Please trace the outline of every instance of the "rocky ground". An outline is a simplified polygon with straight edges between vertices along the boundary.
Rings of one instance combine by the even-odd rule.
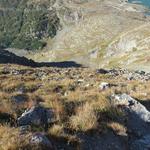
[[[142,71],[133,71],[121,69],[104,70],[104,69],[93,70],[88,68],[78,67],[64,68],[40,67],[34,68],[17,65],[5,64],[1,64],[0,67],[0,144],[0,150],[64,150],[115,150],[128,150],[150,150],[150,103],[150,73]]]

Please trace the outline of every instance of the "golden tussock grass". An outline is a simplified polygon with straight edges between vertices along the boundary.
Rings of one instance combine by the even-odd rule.
[[[0,149],[3,150],[10,150],[25,149],[29,150],[29,139],[30,135],[23,136],[25,137],[23,139],[20,134],[18,129],[14,128],[11,128],[7,126],[0,126]]]
[[[114,132],[116,133],[114,134],[121,135],[125,135],[127,131],[127,128],[123,125],[119,123],[115,122],[111,122],[107,124],[108,128],[112,129],[113,131]]]
[[[126,127],[123,123],[118,121],[123,118],[125,118],[125,114],[122,110],[111,105],[110,100],[110,96],[115,93],[116,94],[126,93],[137,99],[148,108],[150,108],[150,82],[136,81],[138,80],[129,81],[122,77],[113,77],[109,75],[103,75],[97,74],[87,68],[79,69],[62,69],[50,68],[34,69],[21,67],[15,69],[26,69],[26,71],[30,70],[30,74],[26,73],[26,75],[15,75],[5,74],[0,74],[0,117],[5,113],[11,116],[15,119],[20,116],[25,109],[31,107],[37,103],[39,103],[45,107],[54,109],[54,112],[56,117],[56,121],[54,125],[50,126],[47,134],[56,138],[57,139],[65,139],[69,141],[79,142],[78,138],[73,134],[79,132],[86,133],[89,131],[99,131],[103,132],[112,130],[116,135],[125,134],[126,132]],[[7,122],[4,126],[0,126],[0,137],[1,141],[0,150],[18,150],[18,144],[23,147],[24,146],[28,146],[28,144],[21,144],[14,140],[18,137],[18,129],[14,129],[13,127],[8,127]],[[23,94],[28,97],[27,101],[19,106],[11,102],[11,97],[16,95],[21,94],[20,89],[23,89]],[[100,90],[99,86],[102,82],[106,82],[118,85],[105,90]],[[44,75],[44,80],[39,78],[36,75],[38,71],[40,73],[44,71],[47,75]],[[6,142],[11,136],[12,138],[10,141]],[[105,131],[102,129],[106,129]]]
[[[96,128],[97,124],[97,118],[95,113],[92,107],[87,102],[86,104],[80,107],[76,110],[76,115],[72,116],[70,119],[70,124],[73,129],[81,131],[85,131],[90,130]]]

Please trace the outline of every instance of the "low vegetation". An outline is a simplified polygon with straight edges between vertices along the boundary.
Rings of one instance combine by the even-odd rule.
[[[125,122],[126,117],[122,109],[112,106],[109,100],[110,96],[114,93],[128,93],[132,96],[148,106],[150,97],[150,92],[149,88],[150,82],[146,82],[135,80],[130,81],[123,77],[118,76],[114,77],[110,75],[103,75],[91,70],[87,68],[74,68],[70,69],[48,68],[38,68],[34,69],[29,67],[25,67],[12,65],[0,65],[0,125],[0,149],[5,150],[29,149],[33,147],[29,147],[29,141],[30,133],[28,133],[23,141],[17,140],[20,135],[19,130],[17,127],[17,118],[23,113],[25,109],[30,108],[37,103],[48,108],[53,108],[56,116],[56,120],[53,125],[50,125],[46,134],[54,143],[65,144],[69,143],[69,146],[73,148],[75,144],[75,149],[79,148],[82,142],[77,133],[88,134],[102,134],[112,132],[119,136],[126,135],[127,129]],[[106,90],[101,90],[99,87],[100,83],[105,81],[112,84],[114,83],[118,85]],[[31,131],[41,132],[44,129],[32,127]]]

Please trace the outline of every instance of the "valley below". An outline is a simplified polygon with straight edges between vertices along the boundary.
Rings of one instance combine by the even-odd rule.
[[[44,37],[44,41],[46,42],[46,46],[39,50],[35,51],[31,50],[28,52],[24,53],[24,56],[39,62],[68,61],[75,61],[86,66],[94,68],[109,68],[118,67],[132,69],[137,70],[135,69],[145,70],[145,71],[149,70],[149,50],[150,46],[149,37],[150,36],[149,31],[150,24],[149,23],[150,17],[146,13],[149,9],[141,5],[125,2],[127,1],[112,0],[106,1],[99,0],[89,1],[86,0],[82,2],[80,1],[56,1],[52,7],[56,12],[56,14],[59,19],[59,24],[60,28],[55,28],[57,31],[53,38],[49,37]],[[9,48],[8,50],[17,54],[23,54],[20,49],[15,49]]]

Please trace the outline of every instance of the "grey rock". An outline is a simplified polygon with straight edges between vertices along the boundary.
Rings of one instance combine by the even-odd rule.
[[[27,125],[25,126],[20,126],[19,128],[20,134],[25,134],[31,131],[31,126]]]
[[[28,101],[28,96],[24,94],[17,94],[19,95],[12,96],[11,99],[12,103],[19,104],[20,104],[24,103]]]
[[[145,75],[146,72],[145,71],[141,71],[138,70],[134,72],[141,75]]]
[[[120,95],[114,95],[112,100],[113,102],[113,104],[118,105],[122,105],[126,107],[127,109],[128,107],[128,110],[135,114],[142,120],[146,122],[150,123],[150,113],[146,108],[146,107],[128,95],[126,94],[122,94]]]
[[[145,73],[147,72],[136,70],[138,71],[130,71],[126,69],[115,69],[107,70],[103,69],[100,69],[96,70],[96,73],[105,74],[111,75],[115,77],[118,76],[122,76],[128,80],[142,80],[146,81],[150,80],[150,73]]]
[[[142,139],[135,140],[135,142],[133,142],[130,149],[133,150],[150,150],[150,134],[148,135],[147,135],[141,138]]]
[[[112,87],[116,87],[118,85],[114,84],[111,84],[106,82],[102,82],[99,86],[100,90],[105,90]]]
[[[20,75],[20,72],[17,70],[13,69],[11,72],[12,75]]]
[[[79,85],[83,83],[84,83],[84,79],[78,79],[77,81],[77,85],[78,83]]]
[[[128,118],[126,123],[128,130],[128,134],[130,138],[130,139],[128,142],[130,150],[149,150],[150,148],[150,113],[146,108],[146,107],[137,101],[133,98],[126,94],[122,94],[120,95],[113,95],[111,99],[112,104],[116,106],[123,106],[121,107],[125,108],[125,112],[127,112],[127,116]]]
[[[42,70],[39,71],[35,74],[37,78],[39,78],[41,80],[47,79],[46,78],[48,74],[48,73]]]
[[[103,90],[108,89],[110,86],[110,84],[106,82],[102,82],[99,86],[100,89]]]
[[[54,120],[54,114],[53,110],[45,108],[41,106],[33,106],[32,108],[25,111],[21,116],[21,117],[18,118],[18,124],[19,126],[30,125],[35,125],[39,126],[42,125],[46,129],[49,123],[52,123]]]

